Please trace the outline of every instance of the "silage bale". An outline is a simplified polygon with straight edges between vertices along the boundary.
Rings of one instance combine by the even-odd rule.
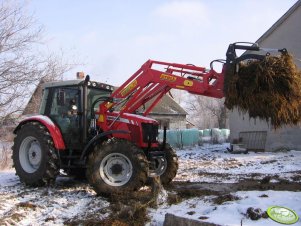
[[[199,131],[196,129],[185,129],[187,130],[182,130],[182,145],[185,146],[193,146],[198,144],[199,138]]]
[[[226,71],[224,84],[225,104],[227,108],[231,110],[236,107],[237,107],[239,111],[249,114],[250,118],[259,118],[271,123],[271,124],[275,129],[284,125],[295,125],[301,121],[301,73],[294,64],[292,56],[288,54],[283,54],[279,56],[267,56],[263,61],[253,60],[248,62],[239,63],[239,72],[235,74],[235,70],[234,66],[230,67],[228,66]]]
[[[213,128],[212,131],[212,136],[218,137],[219,135],[220,137],[221,132],[222,131],[218,128]]]
[[[221,129],[221,134],[226,137],[228,137],[230,134],[230,130],[228,129]]]
[[[181,131],[179,130],[170,130],[168,131],[167,132],[167,142],[173,147],[181,147]]]
[[[211,129],[204,129],[203,132],[203,136],[201,138],[201,142],[203,143],[207,143],[212,141],[212,136],[211,138],[212,133]]]
[[[207,137],[211,136],[211,129],[204,129],[203,132],[203,136],[205,137]]]
[[[202,137],[203,135],[203,130],[199,130],[199,137]]]
[[[230,134],[230,130],[228,129],[221,129],[221,133],[225,140],[225,141],[229,139]]]

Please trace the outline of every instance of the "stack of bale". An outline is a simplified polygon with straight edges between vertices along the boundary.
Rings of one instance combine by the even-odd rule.
[[[228,109],[238,108],[239,112],[248,113],[251,118],[259,118],[268,122],[276,129],[284,125],[297,125],[301,120],[301,72],[294,63],[293,58],[290,54],[286,53],[279,56],[266,56],[264,60],[251,60],[247,62],[240,62],[238,73],[235,65],[227,66],[224,85],[225,104]]]

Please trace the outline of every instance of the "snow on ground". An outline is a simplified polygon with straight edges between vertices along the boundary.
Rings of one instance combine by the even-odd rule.
[[[179,158],[179,170],[175,180],[179,181],[202,182],[206,182],[233,183],[243,179],[253,178],[260,179],[267,176],[277,176],[272,180],[277,180],[278,175],[282,179],[292,180],[300,182],[301,176],[300,177],[301,169],[301,151],[277,152],[250,152],[247,154],[231,154],[225,149],[230,145],[226,144],[221,145],[207,145],[184,150],[177,151]]]
[[[165,206],[158,209],[151,209],[149,214],[153,220],[149,225],[156,226],[163,225],[165,213],[168,213],[205,222],[215,223],[219,225],[236,226],[240,225],[247,226],[279,226],[280,224],[270,219],[264,219],[262,218],[256,221],[247,218],[246,214],[248,207],[260,208],[265,212],[270,206],[275,205],[288,207],[292,209],[301,217],[301,192],[274,191],[268,190],[270,191],[248,191],[232,193],[232,195],[237,196],[240,200],[226,202],[220,205],[214,204],[212,201],[216,196],[210,196],[199,198],[195,198],[187,200],[177,205]],[[301,225],[300,220],[294,225]]]
[[[79,221],[83,219],[87,220],[91,219],[95,220],[96,219],[101,220],[107,217],[110,213],[107,209],[109,203],[103,198],[95,196],[95,192],[87,185],[83,183],[76,184],[76,181],[67,178],[59,177],[54,188],[37,188],[27,187],[20,183],[19,178],[16,176],[14,171],[4,171],[0,173],[0,225],[40,225],[41,223],[44,225],[63,225],[69,222]]]
[[[156,209],[148,208],[150,219],[148,225],[157,226],[163,225],[165,214],[170,213],[181,216],[222,225],[242,225],[257,225],[281,225],[269,219],[261,219],[257,221],[252,221],[246,217],[246,211],[249,207],[260,208],[264,211],[271,205],[278,205],[292,208],[301,217],[301,151],[295,151],[271,153],[266,153],[231,154],[226,151],[228,144],[221,145],[206,145],[183,150],[176,150],[179,157],[179,168],[178,173],[173,183],[175,187],[180,186],[185,190],[185,186],[190,184],[199,185],[210,183],[214,186],[224,185],[231,189],[233,185],[245,180],[251,180],[258,184],[267,176],[271,179],[266,183],[282,183],[282,191],[264,190],[245,189],[246,191],[231,190],[231,194],[239,199],[217,204],[214,200],[219,196],[214,194],[204,195],[197,195],[191,199],[184,198],[180,203],[171,205],[163,204]],[[89,185],[60,175],[54,187],[46,188],[37,188],[27,187],[20,183],[13,169],[8,171],[0,171],[0,224],[14,225],[61,225],[72,223],[89,222],[89,220],[102,220],[110,215],[110,204],[105,198],[97,197]],[[171,188],[168,192],[177,192],[176,188]],[[293,183],[294,187],[286,187]],[[300,221],[295,225],[301,225]]]
[[[230,193],[234,196],[238,196],[239,200],[230,201],[219,205],[212,201],[218,196],[205,196],[189,199],[174,205],[164,205],[157,209],[150,209],[149,214],[152,220],[148,225],[155,226],[159,226],[163,225],[165,214],[170,213],[177,216],[189,218],[201,221],[230,226],[244,225],[281,225],[270,219],[259,219],[257,222],[247,218],[246,213],[249,207],[260,208],[265,212],[269,206],[275,205],[288,207],[292,209],[301,217],[301,151],[276,152],[250,152],[247,154],[232,154],[227,151],[228,144],[222,145],[208,145],[177,151],[179,159],[179,169],[175,181],[184,182],[182,181],[192,182],[224,184],[230,183],[237,183],[243,180],[251,179],[260,181],[264,178],[271,177],[270,183],[275,183],[283,181],[296,182],[300,185],[298,191],[240,191]],[[296,225],[301,225],[300,220]]]

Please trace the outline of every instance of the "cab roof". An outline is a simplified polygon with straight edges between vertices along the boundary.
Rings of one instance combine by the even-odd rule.
[[[53,87],[57,87],[74,86],[81,86],[84,84],[84,80],[80,79],[76,80],[73,80],[57,81],[48,82],[43,84],[43,89]],[[94,81],[89,81],[88,83],[88,87],[94,88],[105,89],[103,90],[113,91],[114,89],[114,87],[112,86],[107,84]]]

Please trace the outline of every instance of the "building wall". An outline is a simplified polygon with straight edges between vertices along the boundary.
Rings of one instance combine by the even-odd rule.
[[[164,126],[168,127],[166,128],[169,129],[186,129],[186,115],[172,115],[174,116],[168,115],[170,116],[164,115],[154,115],[150,114],[148,116],[158,121],[159,123],[159,129],[163,129]]]
[[[239,113],[236,109],[230,113],[229,119],[231,135],[230,133],[230,139],[232,142],[235,138],[238,140],[240,136],[240,132],[250,132],[254,131],[258,132],[265,131],[267,132],[266,140],[264,148],[265,151],[274,151],[282,149],[290,149],[301,150],[301,126],[286,126],[282,128],[275,130],[269,126],[266,121],[251,119],[247,115]]]
[[[295,61],[298,67],[301,68],[301,22],[300,24],[301,18],[301,2],[299,2],[299,7],[285,20],[268,36],[267,37],[263,37],[263,39],[259,41],[260,46],[270,48],[285,48],[296,58]]]
[[[170,129],[186,129],[186,120],[184,119],[182,120],[181,120],[174,122],[170,122]]]
[[[287,126],[280,129],[275,130],[269,127],[266,121],[250,119],[247,114],[240,114],[236,109],[230,113],[229,118],[229,122],[231,133],[230,138],[231,140],[239,138],[239,133],[249,131],[266,131],[267,133],[265,147],[265,151],[272,151],[285,148],[290,149],[301,150],[301,125],[297,126]],[[271,28],[275,28],[270,35],[264,35],[257,41],[261,47],[272,48],[286,48],[295,58],[296,65],[301,69],[301,6],[300,1],[298,3],[299,7],[287,18],[279,25]]]

